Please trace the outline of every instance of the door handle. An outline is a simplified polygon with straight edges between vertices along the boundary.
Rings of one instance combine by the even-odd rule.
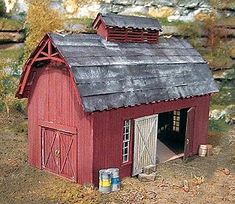
[[[189,142],[189,139],[186,139],[186,143],[188,146]]]
[[[55,150],[55,156],[58,157],[60,156],[60,151],[59,150]]]

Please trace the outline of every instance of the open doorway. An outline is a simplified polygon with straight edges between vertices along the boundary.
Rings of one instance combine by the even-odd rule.
[[[176,110],[169,112],[160,113],[158,117],[158,131],[157,152],[157,158],[159,163],[161,163],[181,157],[185,156],[184,155],[185,137],[186,131],[187,117],[187,113],[188,109],[183,109],[179,110]]]

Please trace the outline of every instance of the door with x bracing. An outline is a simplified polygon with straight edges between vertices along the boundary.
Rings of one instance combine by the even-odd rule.
[[[76,149],[77,147],[76,140],[77,138],[75,133],[72,133],[45,127],[41,128],[42,150],[42,169],[44,169],[57,174],[65,177],[73,181],[77,181],[77,171],[76,173],[77,167],[77,153]]]
[[[157,149],[157,139],[158,119],[158,115],[153,115],[144,117],[141,118],[135,119],[135,123],[134,142],[134,148],[133,165],[133,169],[132,174],[133,176],[137,175],[142,172],[143,168],[150,165],[156,165],[157,159],[156,153]]]

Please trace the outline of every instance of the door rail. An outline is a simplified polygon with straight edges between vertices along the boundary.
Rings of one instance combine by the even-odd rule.
[[[77,131],[76,127],[67,126],[60,124],[55,123],[46,121],[39,121],[39,125],[42,127],[51,128],[49,129],[57,130],[63,132],[69,133],[72,134],[76,134],[77,132]]]

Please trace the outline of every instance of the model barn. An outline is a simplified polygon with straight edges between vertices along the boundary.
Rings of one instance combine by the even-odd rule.
[[[157,20],[148,18],[110,14],[105,15],[99,14],[92,25],[98,34],[65,34],[49,33],[42,40],[25,65],[17,93],[18,98],[28,98],[28,160],[30,165],[65,177],[81,184],[88,183],[98,184],[98,173],[100,169],[113,167],[120,168],[120,177],[135,176],[142,172],[143,167],[160,162],[164,162],[182,156],[186,157],[197,154],[199,145],[207,143],[210,94],[218,91],[207,64],[196,50],[186,40],[173,37],[159,37],[161,26]]]

